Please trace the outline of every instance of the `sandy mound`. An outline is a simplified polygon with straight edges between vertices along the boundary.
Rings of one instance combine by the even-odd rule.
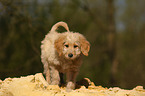
[[[131,90],[127,90],[121,89],[117,87],[107,89],[100,86],[95,86],[93,82],[86,78],[78,82],[77,83],[77,89],[74,90],[70,92],[66,92],[65,89],[65,87],[60,87],[56,85],[48,85],[41,73],[37,73],[36,75],[31,75],[26,77],[16,78],[7,78],[3,81],[0,80],[0,96],[145,96],[145,90],[142,86],[138,86],[135,88]]]

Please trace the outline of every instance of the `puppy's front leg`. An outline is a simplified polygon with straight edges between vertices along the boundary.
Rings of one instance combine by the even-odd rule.
[[[54,85],[59,85],[60,79],[59,73],[57,69],[53,66],[50,66],[50,73],[51,83],[49,84]]]
[[[76,77],[78,73],[77,71],[70,71],[68,70],[66,74],[67,81],[66,79],[67,82],[66,91],[69,92],[74,89],[75,89],[75,85]]]

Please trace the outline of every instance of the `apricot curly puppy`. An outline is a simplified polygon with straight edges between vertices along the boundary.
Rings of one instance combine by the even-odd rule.
[[[57,85],[60,84],[60,78],[61,78],[59,73],[66,73],[66,83],[67,81],[66,90],[69,91],[70,91],[75,88],[75,82],[77,74],[78,74],[79,68],[81,66],[82,62],[82,54],[83,54],[88,57],[88,53],[90,49],[90,44],[82,34],[78,33],[70,32],[68,27],[66,23],[64,22],[57,22],[52,28],[48,34],[47,34],[42,42],[41,49],[41,59],[44,66],[44,74],[46,75],[46,79],[49,84]],[[56,30],[59,26],[62,26],[68,31],[63,33],[58,33]]]

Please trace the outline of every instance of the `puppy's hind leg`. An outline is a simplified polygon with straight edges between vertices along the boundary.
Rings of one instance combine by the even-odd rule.
[[[65,84],[64,80],[63,76],[64,78],[64,74],[63,73],[59,73],[60,77],[60,85],[61,85]]]
[[[48,66],[48,62],[46,62],[42,57],[42,62],[44,66],[44,70],[43,74],[46,76],[46,80],[48,83],[49,85],[50,83],[50,71]]]
[[[46,80],[48,83],[49,85],[51,83],[50,78],[50,69],[48,68],[46,72]]]

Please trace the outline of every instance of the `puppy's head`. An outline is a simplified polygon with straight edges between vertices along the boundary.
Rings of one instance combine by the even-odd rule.
[[[88,53],[90,49],[90,44],[81,34],[77,33],[68,32],[67,34],[67,32],[65,33],[61,36],[55,41],[55,48],[59,55],[60,56],[64,56],[65,59],[73,60],[80,56],[82,52],[85,56],[88,56]]]

